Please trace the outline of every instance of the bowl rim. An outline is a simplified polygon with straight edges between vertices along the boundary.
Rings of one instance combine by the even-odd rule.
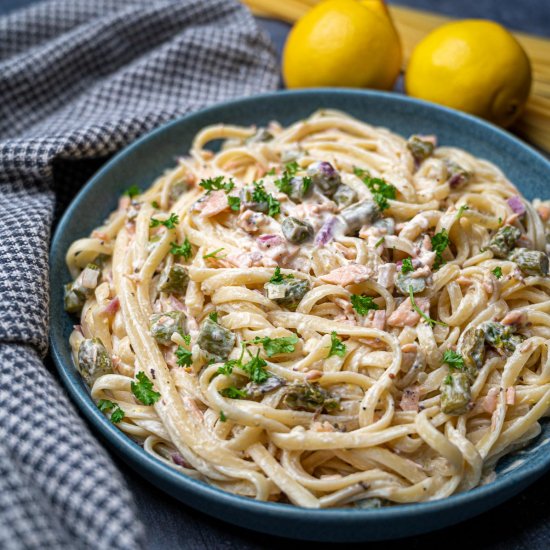
[[[377,509],[335,508],[316,509],[304,508],[290,504],[259,501],[227,492],[201,481],[187,476],[150,455],[106,418],[93,403],[90,395],[71,371],[71,366],[65,364],[60,350],[64,342],[59,342],[55,334],[52,312],[52,303],[50,303],[50,351],[59,374],[67,391],[79,409],[100,435],[125,460],[129,461],[140,475],[148,478],[160,476],[165,484],[169,484],[186,492],[213,499],[222,505],[236,506],[245,512],[261,512],[278,516],[283,519],[328,521],[342,525],[372,519],[373,521],[402,519],[404,514],[420,516],[474,503],[480,500],[492,498],[492,504],[484,510],[495,506],[523,488],[522,482],[533,481],[550,469],[550,453],[545,460],[526,460],[510,475],[461,493],[457,493],[438,500],[394,505]],[[312,95],[328,94],[332,96],[360,97],[375,100],[379,98],[395,102],[422,106],[443,113],[459,122],[481,127],[520,149],[527,154],[535,157],[550,171],[550,162],[538,151],[503,129],[476,117],[456,110],[399,94],[388,92],[342,88],[317,88],[270,92],[224,101],[174,119],[143,135],[123,148],[101,167],[79,191],[63,214],[52,237],[50,252],[50,268],[54,263],[54,259],[65,251],[58,248],[69,220],[78,210],[81,202],[102,180],[116,164],[133,152],[173,127],[199,120],[209,114],[228,112],[233,106],[264,101],[272,101],[283,96],[291,96],[305,99]],[[189,498],[180,500],[193,506]],[[53,269],[50,269],[50,285],[52,281]]]

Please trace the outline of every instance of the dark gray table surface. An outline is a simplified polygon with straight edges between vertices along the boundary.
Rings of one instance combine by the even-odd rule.
[[[453,527],[425,535],[393,542],[372,543],[367,546],[373,549],[384,549],[401,546],[410,549],[453,548],[546,550],[550,549],[550,474],[547,474],[527,490],[509,501],[482,515]],[[148,533],[148,549],[242,549],[277,548],[290,544],[288,540],[264,535],[232,526],[198,512],[170,497],[147,482],[118,459],[113,457],[118,466],[123,473],[134,496],[140,515]],[[400,0],[400,4],[464,18],[478,17],[496,20],[511,28],[550,37],[550,0]],[[289,26],[281,22],[259,19],[261,24],[271,36],[280,54]],[[0,15],[32,3],[38,0],[0,0]],[[294,541],[302,548],[321,548],[327,545]]]

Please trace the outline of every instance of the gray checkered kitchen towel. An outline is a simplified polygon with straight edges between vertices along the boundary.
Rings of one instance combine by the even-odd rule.
[[[106,158],[147,131],[179,115],[219,101],[276,88],[277,70],[273,49],[248,12],[234,0],[50,0],[0,19],[0,548],[138,548],[143,542],[143,533],[129,493],[109,457],[92,436],[42,361],[47,351],[48,309],[48,250],[51,225],[57,213]]]

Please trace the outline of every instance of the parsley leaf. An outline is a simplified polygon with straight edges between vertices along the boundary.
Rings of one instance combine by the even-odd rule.
[[[168,229],[174,229],[177,224],[179,224],[179,218],[177,214],[172,213],[169,218],[165,220],[161,220],[151,217],[150,224],[151,228],[157,227],[161,225],[165,226]]]
[[[246,398],[248,393],[244,390],[242,390],[233,386],[231,386],[221,390],[220,393],[222,396],[227,397],[233,399],[237,399]]]
[[[131,198],[133,198],[133,197],[141,194],[141,189],[136,185],[132,185],[132,186],[125,190],[123,194]]]
[[[203,259],[214,258],[221,258],[225,257],[225,253],[223,256],[217,256],[217,254],[223,250],[225,249],[222,247],[208,254],[204,255],[203,254]]]
[[[224,183],[225,176],[217,176],[219,177],[204,179],[199,182],[199,185],[205,189],[209,192],[213,190],[224,190],[227,194],[233,189],[235,184],[231,178],[228,183]]]
[[[288,162],[285,166],[285,170],[290,176],[294,176],[296,174],[300,167],[296,161]]]
[[[292,189],[291,182],[291,178],[285,170],[280,178],[274,181],[275,186],[279,189],[280,192],[290,195]]]
[[[411,303],[413,310],[417,312],[428,324],[431,328],[436,324],[443,326],[448,326],[446,323],[432,319],[421,310],[415,302],[414,295],[413,287],[409,285],[409,295]]]
[[[452,350],[446,350],[443,356],[443,363],[446,363],[450,368],[454,369],[458,369],[460,370],[464,368],[464,360],[462,355]]]
[[[171,248],[170,249],[170,253],[176,256],[183,256],[188,261],[192,255],[192,251],[191,244],[186,237],[182,245],[178,245],[177,243],[173,242],[170,243]]]
[[[372,297],[369,296],[352,294],[351,297],[351,303],[354,310],[360,315],[367,315],[369,310],[378,310],[379,306],[374,302]]]
[[[271,357],[278,354],[291,353],[295,351],[295,345],[299,339],[295,335],[287,337],[273,338],[265,337],[261,338],[257,337],[251,342],[255,344],[262,344],[265,351],[268,357]]]
[[[122,421],[125,416],[125,412],[117,405],[117,407],[112,413],[110,418],[111,422],[115,424],[120,422],[121,421]]]
[[[414,271],[414,269],[411,258],[405,258],[402,263],[401,270],[402,274],[406,274]]]
[[[451,385],[452,383],[452,377],[449,373],[449,375],[447,375],[443,381],[443,383],[447,385]]]
[[[230,209],[234,211],[240,211],[241,201],[240,197],[236,196],[228,196],[227,199]]]
[[[218,321],[218,313],[216,312],[211,312],[208,317],[214,322],[217,323]]]
[[[159,392],[153,390],[153,384],[144,372],[139,372],[136,376],[138,382],[131,381],[131,391],[138,400],[145,405],[152,405],[160,399],[161,395]]]
[[[156,201],[152,201],[151,204],[152,207],[156,209],[159,209],[160,207],[159,203]]]
[[[222,366],[218,367],[217,374],[220,374],[228,376],[232,374],[234,366],[235,367],[243,368],[242,361],[244,354],[245,349],[245,345],[243,343],[241,354],[239,359],[234,359],[226,361]]]
[[[264,369],[267,365],[266,361],[259,357],[259,349],[257,353],[248,363],[242,365],[242,369],[247,373],[252,381],[257,384],[261,384],[266,381],[269,377],[269,373]]]
[[[267,203],[268,207],[268,215],[272,217],[280,213],[280,204],[278,200],[270,194],[265,191],[264,187],[263,182],[253,182],[254,188],[251,198],[253,202],[262,203]]]
[[[179,345],[176,350],[175,354],[177,358],[177,364],[180,366],[188,366],[192,365],[192,352],[184,347]],[[185,336],[190,336],[189,334]]]
[[[285,169],[282,173],[280,178],[274,181],[275,186],[282,192],[288,195],[290,195],[292,191],[291,179],[294,177],[299,169],[299,166],[296,161],[286,164]],[[304,196],[312,183],[311,178],[307,176],[303,178],[303,189],[302,189]]]
[[[105,399],[101,399],[97,402],[97,406],[101,412],[107,412],[114,408],[116,405],[115,403],[109,400]]]
[[[291,274],[287,275],[281,274],[280,266],[279,268],[278,265],[275,269],[273,276],[270,278],[269,283],[274,284],[282,284],[288,279],[292,279],[295,277]]]
[[[234,366],[235,367],[241,367],[241,365],[240,360],[238,360],[232,359],[234,360],[229,360],[227,361],[217,369],[217,374],[225,375],[228,376],[232,374]]]
[[[331,347],[329,353],[327,357],[330,357],[334,355],[341,357],[344,357],[346,352],[346,346],[342,342],[335,331],[331,331]]]
[[[103,412],[107,412],[112,411],[110,418],[111,422],[116,424],[120,422],[125,416],[125,412],[121,409],[119,405],[109,400],[105,399],[100,399],[97,403],[99,410]]]
[[[221,422],[226,422],[227,420],[227,418],[224,412],[225,411],[220,411],[219,418]]]
[[[442,231],[434,235],[431,239],[432,249],[436,253],[436,258],[434,264],[434,269],[439,269],[444,262],[442,258],[442,254],[444,250],[448,247],[450,241],[446,229],[442,229]]]
[[[358,168],[354,168],[354,174],[360,177],[371,192],[374,200],[377,204],[381,211],[389,208],[388,198],[394,200],[396,197],[396,187],[387,183],[383,178],[374,178],[369,175],[368,172]]]
[[[500,266],[497,266],[491,271],[494,276],[498,279],[499,279],[503,276],[502,269]]]

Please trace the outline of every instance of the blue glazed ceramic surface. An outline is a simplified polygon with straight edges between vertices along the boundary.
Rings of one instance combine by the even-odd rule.
[[[397,538],[426,532],[456,523],[489,509],[518,493],[550,468],[550,423],[544,422],[542,434],[527,448],[499,461],[495,481],[476,489],[438,501],[369,510],[340,509],[310,510],[284,504],[264,503],[233,495],[184,476],[149,455],[108,421],[92,402],[87,389],[72,364],[68,339],[74,320],[63,311],[62,284],[71,280],[64,261],[66,251],[73,240],[87,235],[116,207],[119,195],[133,183],[145,189],[164,169],[174,165],[176,157],[186,154],[196,132],[204,126],[216,123],[263,125],[274,119],[285,125],[307,116],[320,107],[343,110],[372,124],[386,127],[405,136],[414,133],[438,135],[439,144],[457,146],[497,164],[528,198],[550,196],[550,163],[533,150],[506,132],[470,116],[399,95],[367,91],[321,89],[270,94],[239,100],[209,108],[175,121],[138,140],[115,157],[83,188],[66,212],[56,230],[51,246],[51,350],[61,378],[73,400],[104,442],[144,477],[184,503],[229,522],[263,532],[301,539],[332,541],[361,541]]]

